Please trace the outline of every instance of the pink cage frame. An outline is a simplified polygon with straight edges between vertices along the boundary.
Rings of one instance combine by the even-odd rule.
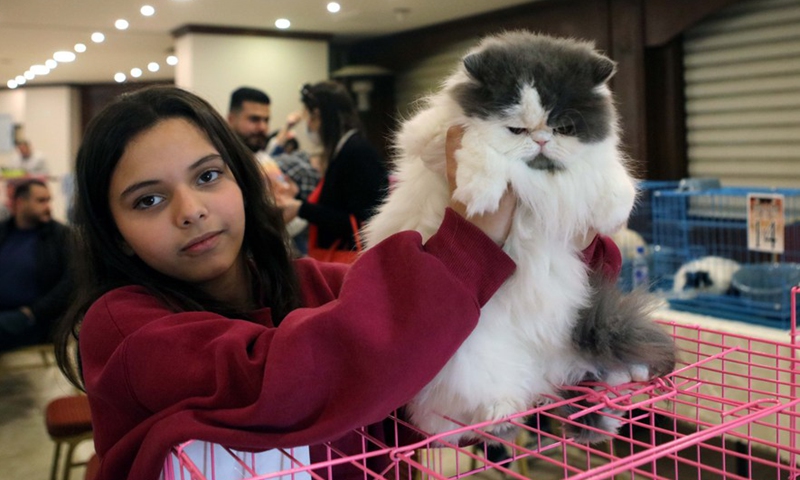
[[[335,468],[344,464],[356,466],[365,479],[479,479],[495,470],[508,478],[604,479],[609,478],[652,479],[755,479],[800,480],[800,419],[798,415],[800,371],[796,320],[798,287],[792,289],[792,326],[785,343],[760,339],[672,322],[660,322],[670,331],[680,349],[679,362],[674,372],[647,384],[631,384],[613,388],[598,385],[575,387],[575,397],[568,400],[557,399],[503,420],[517,427],[520,434],[514,439],[501,439],[482,430],[489,424],[465,425],[459,429],[483,440],[504,444],[507,458],[489,460],[484,442],[469,446],[450,445],[445,438],[448,434],[432,436],[421,434],[419,441],[395,448],[371,436],[366,429],[359,429],[364,451],[359,455],[344,455],[328,444],[328,461],[312,464],[300,460],[292,450],[272,451],[285,458],[286,467],[276,471],[264,472],[257,454],[240,452],[206,442],[191,442],[175,447],[165,462],[164,480],[187,480],[336,479]],[[559,431],[558,424],[573,423],[590,411],[617,417],[623,426],[608,442],[594,445],[579,445]],[[570,403],[578,412],[565,419],[555,414],[555,408]],[[413,426],[394,415],[395,434]],[[382,456],[388,459],[379,470],[371,466],[371,459]]]

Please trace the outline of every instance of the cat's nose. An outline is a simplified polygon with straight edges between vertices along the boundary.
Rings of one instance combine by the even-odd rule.
[[[533,132],[531,136],[534,141],[542,147],[549,141],[552,139],[552,134],[548,132],[538,130]]]

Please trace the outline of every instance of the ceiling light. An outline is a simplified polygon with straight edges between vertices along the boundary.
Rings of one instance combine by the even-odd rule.
[[[275,26],[280,29],[287,29],[290,27],[291,23],[288,19],[282,18],[275,20]]]
[[[124,73],[120,72],[119,72],[114,75],[114,80],[119,83],[121,83],[125,81],[126,80],[126,76]]]
[[[141,7],[140,12],[143,16],[147,16],[148,17],[154,15],[155,11],[154,7],[153,7],[149,5],[145,5]]]
[[[52,59],[48,59],[45,63],[45,67],[46,66],[51,70],[55,69],[58,65],[58,63],[56,60]]]
[[[171,55],[166,58],[166,62],[167,64],[172,66],[177,65],[178,61],[178,59],[176,56],[172,55]]]
[[[156,72],[158,71],[160,67],[158,63],[154,62],[150,62],[147,67],[147,69],[151,72]]]
[[[7,85],[9,89],[13,89],[17,88],[18,85],[16,81],[14,80],[9,80],[7,83]]]
[[[100,32],[96,32],[91,35],[91,37],[92,41],[96,43],[102,43],[105,39],[105,35]]]
[[[16,76],[15,79],[14,79],[18,85],[22,85],[26,83],[26,79],[24,76],[20,75]]]
[[[39,64],[31,66],[31,71],[36,75],[47,75],[50,71],[50,70],[47,66]]]
[[[119,30],[125,30],[129,27],[129,23],[127,20],[123,19],[119,19],[115,21],[115,27]]]
[[[75,52],[81,53],[85,52],[87,48],[85,44],[81,43],[77,43],[74,47]]]
[[[131,77],[137,78],[141,76],[143,72],[142,71],[140,68],[132,68],[130,72]]]
[[[35,74],[31,71],[29,70],[25,72],[24,73],[23,75],[25,79],[30,80],[34,79],[35,78]]]
[[[327,10],[331,13],[336,13],[340,11],[341,7],[339,3],[335,2],[331,2],[327,4]]]
[[[75,53],[68,51],[57,51],[53,56],[54,60],[61,63],[68,63],[74,61],[76,57]]]

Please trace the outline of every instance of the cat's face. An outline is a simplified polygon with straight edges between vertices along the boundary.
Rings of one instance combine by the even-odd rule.
[[[467,116],[487,131],[492,146],[509,158],[521,159],[532,169],[555,173],[569,168],[571,160],[588,148],[608,138],[614,127],[615,118],[610,92],[605,83],[614,71],[614,63],[593,51],[588,45],[563,39],[557,39],[519,32],[496,37],[485,43],[463,60],[468,80],[455,86],[452,90],[453,97]]]

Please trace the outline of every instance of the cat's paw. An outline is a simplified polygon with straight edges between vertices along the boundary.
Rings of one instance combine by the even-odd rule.
[[[614,186],[614,190],[597,202],[593,218],[593,226],[602,234],[608,236],[615,233],[625,226],[635,203],[636,192],[635,187],[628,178],[621,178],[618,184]]]
[[[452,197],[464,204],[468,216],[494,212],[498,208],[500,200],[507,188],[508,181],[505,169],[505,161],[499,154],[478,141],[468,130],[462,140],[462,148],[455,152],[457,164],[456,177],[457,186]]]
[[[632,364],[625,368],[612,370],[604,375],[602,381],[613,387],[633,382],[648,382],[651,378],[650,369],[647,365],[641,364]]]
[[[515,431],[516,427],[509,422],[502,421],[513,415],[526,410],[527,406],[522,402],[516,401],[512,399],[505,399],[489,404],[483,405],[476,411],[471,423],[475,424],[489,421],[498,422],[484,428],[484,430],[501,437],[506,437]]]
[[[580,444],[594,444],[606,441],[610,439],[611,435],[615,435],[619,430],[623,423],[622,419],[617,411],[607,408],[605,408],[598,412],[594,412],[578,417],[574,421],[564,422],[563,427],[565,436]]]

